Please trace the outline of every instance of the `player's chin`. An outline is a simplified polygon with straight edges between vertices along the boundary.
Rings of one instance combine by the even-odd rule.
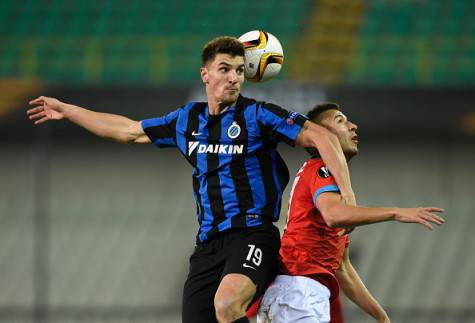
[[[352,145],[347,146],[344,150],[346,156],[352,157],[358,154],[358,148],[356,144],[352,144]]]
[[[358,149],[350,149],[345,151],[344,150],[344,154],[347,160],[348,161],[352,159],[352,158],[358,154]]]
[[[224,95],[224,99],[223,101],[227,103],[233,103],[238,99],[240,92],[241,91],[235,90],[231,91],[226,91]]]

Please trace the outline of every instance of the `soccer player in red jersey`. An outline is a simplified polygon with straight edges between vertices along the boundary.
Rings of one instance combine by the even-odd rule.
[[[335,321],[330,319],[330,302],[337,299],[340,288],[348,298],[379,322],[390,323],[388,315],[367,289],[352,265],[349,256],[349,233],[353,227],[386,221],[396,221],[408,223],[418,223],[432,230],[432,224],[440,225],[445,221],[434,213],[444,211],[435,207],[401,208],[394,207],[386,208],[372,208],[348,205],[342,199],[334,179],[315,149],[308,149],[312,157],[304,163],[296,175],[290,195],[287,223],[281,242],[280,255],[281,275],[279,275],[265,293],[258,314],[258,322],[326,322]],[[357,125],[348,120],[336,104],[328,103],[315,106],[307,115],[310,120],[327,128],[336,135],[348,161],[358,153]],[[341,323],[342,318],[334,317]]]

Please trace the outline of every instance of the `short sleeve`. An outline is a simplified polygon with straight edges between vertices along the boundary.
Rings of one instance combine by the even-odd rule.
[[[161,147],[176,147],[176,124],[179,113],[179,109],[164,116],[150,119],[145,119],[141,121],[142,128],[149,138],[156,146]]]
[[[325,165],[319,163],[312,171],[311,190],[313,203],[317,208],[316,202],[319,195],[326,192],[339,192],[339,189],[333,176]]]
[[[276,105],[267,103],[263,103],[258,107],[257,114],[257,120],[265,135],[277,141],[283,141],[292,146],[295,145],[295,141],[303,126],[307,118],[299,113],[295,112],[290,112]]]

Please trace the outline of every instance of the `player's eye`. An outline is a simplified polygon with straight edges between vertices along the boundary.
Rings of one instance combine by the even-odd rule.
[[[228,68],[224,67],[221,67],[219,70],[219,71],[224,73],[228,71]]]
[[[237,74],[241,75],[242,74],[244,73],[244,69],[245,68],[241,67],[237,69]]]

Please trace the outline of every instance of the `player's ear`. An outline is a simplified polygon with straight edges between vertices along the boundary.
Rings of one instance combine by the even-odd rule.
[[[206,67],[207,66],[202,66],[200,70],[201,78],[203,83],[206,84],[208,83],[208,71]]]

